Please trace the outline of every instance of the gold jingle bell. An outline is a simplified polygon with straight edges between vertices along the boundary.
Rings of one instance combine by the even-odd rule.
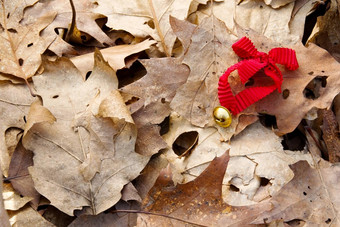
[[[232,121],[232,116],[228,109],[222,106],[219,106],[214,108],[213,113],[214,119],[217,124],[222,127],[229,127]]]

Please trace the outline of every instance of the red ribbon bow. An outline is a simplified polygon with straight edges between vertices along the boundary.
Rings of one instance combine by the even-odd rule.
[[[227,108],[235,115],[239,113],[254,103],[268,95],[276,89],[276,87],[281,94],[281,85],[283,80],[282,73],[276,65],[276,63],[284,65],[290,70],[295,70],[299,67],[294,49],[284,48],[274,48],[270,50],[268,54],[258,51],[253,44],[247,37],[243,37],[237,42],[232,45],[234,52],[240,57],[244,59],[238,63],[228,68],[226,72],[219,79],[218,95],[221,105]],[[242,84],[244,84],[257,72],[262,68],[264,69],[264,73],[274,80],[274,85],[261,87],[252,87],[242,91],[235,96],[233,94],[228,81],[228,78],[231,72],[237,69]]]

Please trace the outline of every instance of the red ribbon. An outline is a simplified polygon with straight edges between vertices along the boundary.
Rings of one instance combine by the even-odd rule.
[[[235,115],[236,115],[254,103],[268,95],[276,89],[281,93],[281,86],[283,79],[282,74],[276,64],[281,64],[290,70],[295,70],[299,67],[294,49],[284,48],[274,48],[270,50],[268,54],[257,50],[251,41],[246,37],[244,37],[232,45],[234,52],[240,57],[244,59],[238,63],[228,68],[226,72],[219,78],[218,95],[220,104],[230,110]],[[247,88],[234,96],[228,81],[228,78],[231,72],[237,69],[242,84],[244,84],[262,68],[263,68],[265,74],[273,79],[274,83],[272,86],[256,87]]]

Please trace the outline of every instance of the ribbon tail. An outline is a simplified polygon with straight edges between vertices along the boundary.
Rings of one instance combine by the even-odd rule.
[[[232,45],[232,47],[234,51],[238,56],[242,58],[246,58],[255,57],[258,52],[257,50],[251,41],[251,40],[246,37],[242,37],[241,39]]]
[[[238,68],[238,72],[241,82],[244,84],[257,72],[268,64],[264,63],[260,63],[259,61],[252,59],[248,59],[250,60],[245,60],[241,61],[239,66]]]
[[[276,85],[271,85],[273,86],[259,87],[255,87],[249,88],[240,92],[236,97],[236,100],[237,104],[236,109],[230,111],[235,115],[241,112],[249,106],[256,102],[265,97],[271,93],[276,89]]]
[[[273,79],[276,87],[281,94],[281,87],[283,80],[283,78],[281,72],[277,67],[278,66],[273,65],[272,66],[266,67],[264,68],[264,72],[265,74]]]
[[[293,49],[285,48],[274,48],[269,51],[269,57],[275,61],[276,63],[284,65],[290,70],[295,70],[299,67],[295,52]]]

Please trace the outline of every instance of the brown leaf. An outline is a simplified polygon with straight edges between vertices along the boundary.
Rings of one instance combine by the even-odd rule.
[[[99,51],[96,51],[94,68],[91,76],[84,82],[79,72],[69,60],[62,58],[54,62],[44,61],[44,71],[41,75],[34,78],[34,84],[43,101],[45,107],[55,116],[56,120],[53,124],[46,123],[33,125],[28,131],[23,140],[24,146],[34,152],[34,166],[29,168],[36,188],[40,193],[50,200],[52,205],[71,216],[74,210],[89,207],[91,214],[98,214],[112,206],[121,198],[121,191],[124,185],[137,177],[148,161],[149,157],[143,156],[135,153],[136,129],[132,119],[117,89],[118,82],[113,70],[103,58]]]
[[[274,205],[274,209],[259,216],[254,223],[270,222],[273,220],[277,220],[281,219],[285,221],[300,220],[307,226],[338,226],[339,224],[340,200],[338,190],[340,186],[339,180],[340,174],[340,168],[336,165],[328,165],[323,167],[311,168],[306,162],[302,161],[291,166],[291,168],[295,173],[294,179],[285,186],[282,189],[278,194],[273,197],[271,201]]]
[[[101,53],[103,54],[105,60],[107,60],[112,68],[116,71],[125,67],[126,67],[125,62],[124,63],[125,58],[135,53],[137,53],[147,49],[156,41],[146,40],[135,45],[129,44],[131,45],[122,45],[114,46],[109,48],[101,49]],[[87,72],[91,71],[93,67],[93,53],[88,53],[90,54],[85,54],[80,56],[74,57],[70,59],[73,63],[79,70],[85,79]]]
[[[159,42],[160,49],[165,53],[167,57],[171,57],[172,50],[176,37],[171,29],[169,21],[169,16],[171,15],[183,20],[187,15],[191,0],[176,0],[172,1],[166,0],[159,1],[149,0],[136,1],[132,0],[113,1],[105,0],[97,0],[99,6],[93,11],[107,16],[108,18],[107,26],[116,30],[124,30],[137,37],[145,37],[150,36],[155,40]]]
[[[10,227],[10,224],[8,220],[9,220],[7,213],[4,206],[3,195],[2,197],[3,189],[3,185],[1,182],[0,189],[0,194],[1,192],[0,201],[0,222],[1,226],[6,227]],[[1,169],[0,170],[0,179],[2,183],[3,177],[2,177],[3,175]]]
[[[154,186],[150,191],[147,198],[143,202],[143,211],[165,215],[165,217],[155,215],[139,214],[138,222],[139,226],[190,226],[201,225],[206,226],[208,222],[210,226],[247,226],[262,210],[266,210],[270,208],[270,204],[262,204],[257,206],[247,207],[232,207],[223,202],[221,188],[223,179],[229,158],[228,152],[225,152],[222,156],[214,159],[204,172],[193,181],[183,184],[178,184],[174,187],[171,171],[167,168],[161,172]],[[178,219],[183,220],[178,222]]]
[[[28,167],[33,165],[33,152],[25,149],[22,145],[21,140],[17,146],[12,156],[11,162],[9,167],[8,178],[7,178],[11,183],[14,189],[18,192],[23,196],[32,197],[31,205],[36,209],[38,207],[40,196],[40,194],[35,190],[33,181],[28,171]]]
[[[322,124],[323,139],[327,147],[328,153],[328,159],[331,163],[340,162],[340,144],[339,131],[339,127],[334,114],[332,110],[324,110],[322,111],[323,117],[323,126]]]
[[[64,41],[61,37],[56,34],[55,29],[61,29],[59,28],[67,29],[71,23],[72,17],[72,13],[71,6],[69,0],[61,0],[57,1],[50,1],[40,2],[25,11],[25,17],[22,23],[26,24],[29,23],[37,17],[46,14],[51,14],[52,11],[58,13],[55,19],[42,33],[43,38],[53,35],[55,41],[50,45],[49,49],[59,56],[61,56],[66,53],[70,53],[74,52],[71,46]],[[91,12],[92,9],[96,7],[95,4],[89,1],[73,0],[76,12],[76,26],[80,31],[90,35],[101,43],[105,43],[112,46],[114,42],[105,34],[96,22],[99,19],[104,18],[104,16],[100,14]]]
[[[33,23],[27,24],[25,26],[19,23],[21,19],[17,17],[17,14],[12,15],[9,10],[13,10],[12,1],[2,1],[0,7],[1,14],[0,21],[2,28],[0,35],[1,40],[0,45],[0,72],[13,75],[27,81],[27,79],[33,76],[36,72],[41,63],[41,55],[47,48],[53,40],[54,38],[50,36],[42,38],[39,33],[49,25],[55,18],[56,14],[51,13],[47,16],[35,17],[37,18]],[[17,3],[21,8],[22,4]]]
[[[25,120],[24,118],[27,113],[28,115],[29,107],[34,100],[30,93],[25,85],[14,85],[9,82],[2,82],[0,85],[0,123],[0,132],[2,136],[0,136],[0,154],[1,166],[4,176],[8,176],[8,170],[10,162],[10,157],[12,154],[8,148],[6,141],[5,133],[11,131],[12,126],[13,127],[24,130]],[[16,132],[14,136],[15,138],[15,144],[12,144],[14,149],[19,139],[17,138],[18,132]]]

